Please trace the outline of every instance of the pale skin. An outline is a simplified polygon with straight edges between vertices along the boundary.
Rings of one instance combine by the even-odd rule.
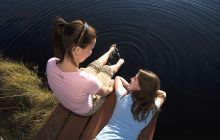
[[[64,60],[56,65],[64,72],[73,72],[80,71],[79,64],[85,61],[92,53],[92,51],[96,43],[96,39],[93,39],[91,43],[87,45],[84,49],[77,46],[72,48],[72,56],[75,62],[75,65],[72,61],[72,58],[66,54],[65,53]],[[106,64],[109,58],[116,46],[117,45],[113,44],[108,51],[99,58],[98,59],[98,60],[101,64],[103,66]],[[109,87],[102,86],[100,90],[98,91],[97,95],[105,95],[111,93],[113,90],[113,86],[114,82],[112,79],[112,81],[109,86]],[[114,74],[116,73],[124,62],[124,60],[123,59],[119,59],[117,63],[113,65],[110,66],[111,69]]]
[[[139,84],[137,79],[138,75],[137,73],[135,76],[131,78],[131,82],[129,83],[123,78],[119,76],[116,76],[115,79],[114,86],[115,90],[119,89],[119,88],[123,87],[128,91],[133,91],[140,90]],[[160,102],[160,106],[162,106],[166,98],[166,92],[162,91],[163,90],[158,90],[157,93],[158,93],[156,99],[154,100],[158,100],[156,101]]]

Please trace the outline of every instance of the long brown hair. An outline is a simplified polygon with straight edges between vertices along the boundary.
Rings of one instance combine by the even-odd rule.
[[[147,117],[149,113],[150,110],[153,110],[153,112],[157,111],[157,108],[155,107],[154,100],[157,95],[157,90],[161,89],[160,88],[160,80],[158,76],[154,73],[153,72],[148,70],[144,70],[140,69],[138,73],[138,81],[140,89],[139,91],[133,91],[132,97],[133,103],[131,109],[131,111],[135,120],[138,120],[139,122],[144,121]]]
[[[78,47],[85,48],[90,42],[91,44],[92,40],[96,38],[96,30],[90,25],[88,25],[86,21],[78,20],[73,21],[69,23],[67,23],[64,19],[60,17],[56,17],[54,20],[54,26],[53,30],[54,38],[54,51],[55,57],[59,58],[61,63],[63,60],[65,55],[70,56],[72,56],[71,50],[72,52],[73,47],[80,46]]]

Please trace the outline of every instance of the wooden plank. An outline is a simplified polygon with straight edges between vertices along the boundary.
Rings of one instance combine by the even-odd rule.
[[[115,94],[113,91],[107,98],[100,110],[90,117],[85,117],[77,115],[65,108],[60,104],[57,105],[57,106],[52,113],[48,120],[40,131],[36,139],[37,140],[69,140],[92,140],[100,131],[107,123],[111,116],[113,112],[115,106],[116,100]],[[157,113],[146,128],[142,130],[138,138],[138,140],[152,140],[153,138],[158,116],[158,113]]]
[[[113,112],[115,105],[116,101],[116,97],[114,92],[112,92],[107,98],[103,105],[102,106],[91,118],[80,140],[93,140],[94,138],[107,123],[111,116]]]
[[[65,124],[65,125],[60,134],[61,135],[59,135],[57,140],[78,140],[86,126],[88,122],[90,117],[86,117],[77,115],[73,113],[72,112],[68,120]]]
[[[158,117],[159,112],[157,113],[156,113],[154,117],[152,119],[147,127],[143,129],[141,133],[139,135],[138,140],[152,140],[153,138],[154,133]]]
[[[51,115],[50,116],[47,121],[41,129],[36,138],[36,140],[55,140],[58,135],[63,127],[64,125],[64,123],[67,119],[71,113],[70,111],[65,108],[60,104],[58,104],[55,108]]]

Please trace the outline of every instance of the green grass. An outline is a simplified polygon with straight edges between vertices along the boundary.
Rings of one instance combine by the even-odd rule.
[[[47,119],[54,107],[56,106],[57,102],[50,90],[42,86],[43,84],[42,82],[35,72],[29,70],[23,63],[14,61],[0,57],[0,139],[1,137],[5,140],[30,140],[34,139],[36,135],[39,131]]]

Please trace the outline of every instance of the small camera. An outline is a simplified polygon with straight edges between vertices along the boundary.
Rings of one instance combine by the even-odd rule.
[[[120,55],[118,48],[115,48],[112,53],[108,61],[108,64],[111,65],[116,64],[119,59],[121,58]]]

